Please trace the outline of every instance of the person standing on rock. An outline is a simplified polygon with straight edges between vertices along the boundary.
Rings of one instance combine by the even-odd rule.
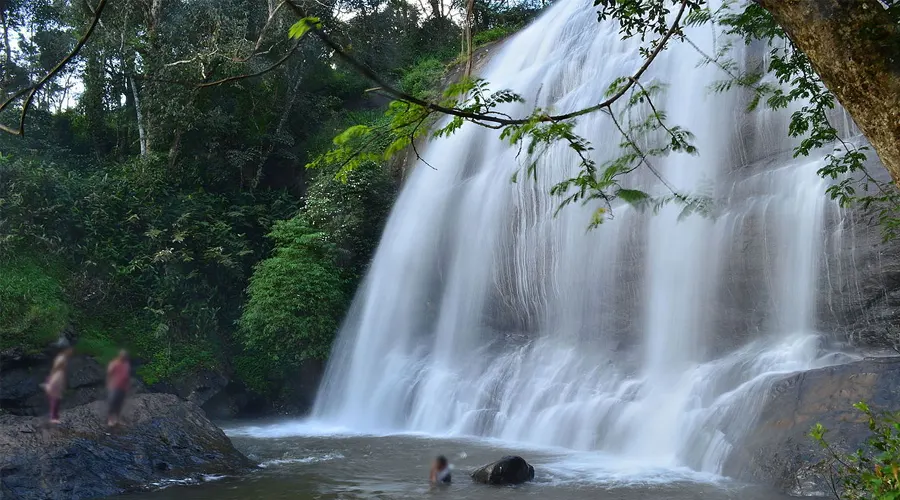
[[[60,352],[55,358],[49,375],[46,381],[42,386],[48,398],[51,424],[60,424],[59,414],[62,396],[65,389],[68,362],[74,351],[69,347]]]
[[[131,368],[127,351],[121,350],[116,358],[111,361],[108,366],[107,373],[108,405],[108,426],[113,427],[119,424],[120,416],[127,394],[130,389],[130,376]]]

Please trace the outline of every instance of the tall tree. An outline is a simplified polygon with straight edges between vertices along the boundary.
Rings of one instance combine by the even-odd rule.
[[[884,5],[877,0],[800,0],[794,1],[758,0],[759,4],[769,12],[797,47],[808,56],[817,74],[838,99],[876,149],[882,161],[896,183],[900,184],[900,14],[896,6]]]

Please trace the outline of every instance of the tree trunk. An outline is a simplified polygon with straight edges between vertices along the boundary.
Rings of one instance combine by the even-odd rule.
[[[770,13],[798,48],[808,56],[814,68],[824,83],[835,95],[873,146],[895,182],[900,186],[900,28],[878,0],[755,0]]]
[[[139,92],[134,79],[133,76],[129,75],[129,82],[133,95],[138,131],[139,135],[140,153],[141,157],[147,155],[148,148],[146,132],[139,96]]]
[[[9,84],[9,78],[12,61],[10,40],[9,33],[9,21],[6,12],[6,6],[5,1],[2,10],[0,13],[0,17],[2,17],[3,39],[3,47],[4,55],[2,81],[3,85],[5,86]]]
[[[474,0],[467,0],[467,8],[465,24],[465,35],[466,41],[467,59],[465,67],[465,76],[467,77],[471,76],[473,61],[473,51],[474,53],[473,40],[474,14]]]
[[[162,6],[163,0],[152,0],[150,10],[150,22],[148,28],[152,37],[156,34],[162,10]]]
[[[261,156],[254,179],[251,184],[252,189],[257,188],[262,179],[265,165],[268,161],[274,151],[278,138],[282,135],[290,117],[298,96],[300,88],[304,80],[301,76],[296,76],[294,84],[290,91],[287,101],[282,110],[281,116],[265,153]]]
[[[432,11],[432,17],[435,19],[442,19],[442,14],[440,5],[437,0],[429,0],[429,4]]]

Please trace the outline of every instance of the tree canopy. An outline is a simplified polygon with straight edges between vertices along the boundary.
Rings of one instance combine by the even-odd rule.
[[[332,146],[332,137],[351,124],[379,123],[388,100],[372,91],[366,78],[345,65],[329,46],[287,36],[298,20],[293,3],[276,0],[7,0],[2,7],[0,47],[0,296],[0,348],[42,349],[65,329],[74,327],[78,348],[103,359],[122,345],[132,349],[145,382],[165,382],[199,370],[224,371],[260,391],[276,394],[299,363],[324,357],[375,247],[402,174],[383,158],[337,176],[341,166],[320,160],[315,171],[305,167]],[[303,9],[316,17],[343,50],[394,85],[418,94],[432,92],[447,66],[461,51],[460,5],[449,1],[343,0],[303,2]],[[526,3],[496,2],[478,18],[479,31],[494,30],[495,37],[519,27],[540,8]]]

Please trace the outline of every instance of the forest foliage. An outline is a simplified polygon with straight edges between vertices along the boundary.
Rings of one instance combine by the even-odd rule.
[[[317,158],[332,146],[332,138],[347,125],[378,122],[387,100],[372,91],[365,77],[340,64],[330,49],[286,36],[297,20],[286,2],[239,0],[130,0],[78,2],[63,0],[8,0],[0,18],[0,89],[4,100],[36,83],[71,52],[95,18],[96,28],[76,56],[35,93],[21,137],[0,133],[0,349],[42,350],[71,325],[80,350],[104,359],[121,346],[132,349],[141,376],[149,383],[170,381],[200,369],[231,373],[258,392],[276,395],[299,365],[310,359],[323,359],[376,245],[402,175],[381,157],[347,173],[341,165]],[[399,0],[344,0],[302,3],[359,61],[417,95],[430,96],[462,46],[458,3],[435,0],[418,4]],[[476,30],[495,38],[526,22],[541,5],[480,2]],[[10,129],[20,120],[19,109],[9,105],[0,112],[0,120]]]

